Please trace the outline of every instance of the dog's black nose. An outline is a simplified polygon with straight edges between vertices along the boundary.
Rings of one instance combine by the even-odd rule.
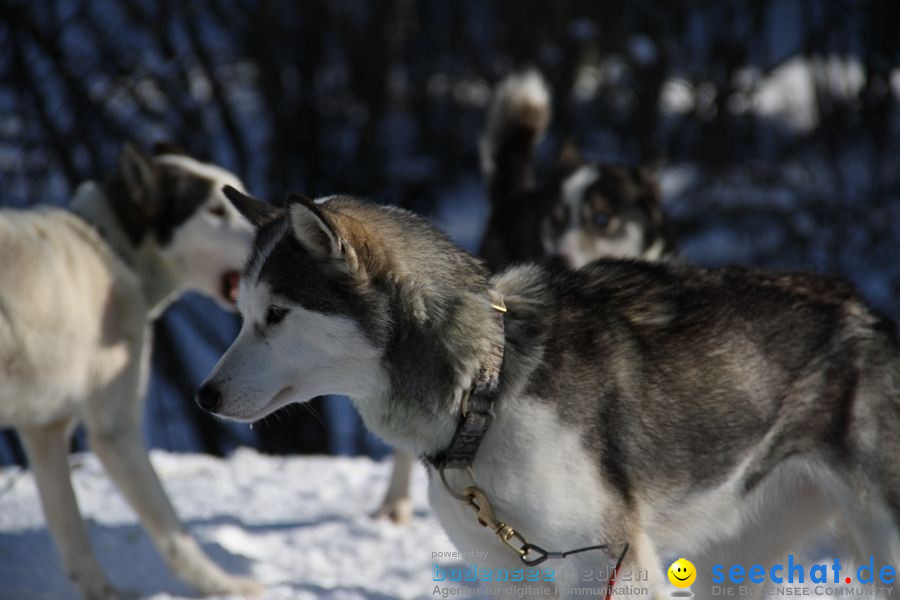
[[[221,405],[222,399],[222,394],[216,386],[208,384],[201,386],[196,395],[196,401],[199,406],[206,411],[213,412]]]

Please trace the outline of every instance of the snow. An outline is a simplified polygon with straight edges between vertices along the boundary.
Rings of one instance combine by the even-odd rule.
[[[389,462],[358,458],[265,456],[249,449],[239,449],[226,460],[195,454],[150,453],[152,460],[182,520],[215,560],[233,572],[251,574],[266,585],[265,600],[320,598],[351,599],[430,597],[433,589],[431,552],[451,552],[454,548],[427,507],[425,472],[417,467],[413,487],[414,516],[411,526],[400,526],[368,516],[378,505],[389,475]],[[176,579],[159,558],[149,539],[93,454],[80,454],[72,457],[74,484],[97,556],[114,585],[154,600],[197,597],[189,587]],[[65,577],[42,515],[35,486],[30,474],[14,467],[0,469],[0,599],[79,600],[76,592]],[[459,564],[440,559],[443,566]]]
[[[400,526],[368,516],[379,503],[389,475],[390,462],[361,458],[264,455],[242,447],[225,460],[198,454],[179,454],[153,450],[150,457],[183,521],[213,559],[232,572],[252,575],[267,587],[262,600],[433,598],[433,564],[443,568],[469,566],[470,560],[432,558],[432,553],[452,553],[456,551],[427,506],[425,470],[416,467],[412,488],[414,511],[411,525]],[[177,580],[159,558],[149,539],[93,454],[78,454],[71,457],[73,482],[96,554],[114,585],[146,599],[163,600],[198,597],[187,585]],[[0,599],[78,600],[78,594],[65,578],[51,539],[45,527],[33,478],[18,467],[0,468]],[[833,539],[827,535],[798,554],[804,564],[832,564]],[[841,559],[848,573],[855,573],[854,563]],[[459,587],[452,583],[441,581],[439,587]],[[666,565],[676,557],[663,557]]]
[[[753,64],[742,68],[733,75],[733,89],[727,105],[734,114],[751,113],[760,118],[771,119],[790,128],[796,133],[809,133],[818,126],[820,96],[825,92],[830,99],[851,103],[858,98],[865,83],[864,68],[857,58],[833,56],[811,59],[799,56],[790,59],[766,72]],[[718,92],[716,86],[709,82],[693,82],[683,76],[676,75],[665,80],[660,95],[660,108],[664,114],[684,115],[696,110],[704,111],[710,109]],[[900,75],[896,78],[895,92],[900,89]]]

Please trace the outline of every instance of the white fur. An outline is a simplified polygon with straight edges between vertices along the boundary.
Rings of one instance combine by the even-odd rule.
[[[398,450],[393,453],[392,471],[388,487],[381,504],[375,513],[378,518],[386,517],[397,524],[406,524],[410,522],[412,517],[412,501],[409,494],[411,472],[415,461],[415,456],[410,451]]]
[[[648,248],[641,254],[641,259],[651,261],[661,260],[665,249],[665,241],[661,238],[658,239]]]
[[[358,398],[386,392],[388,388],[387,376],[380,364],[380,352],[369,343],[353,320],[342,317],[322,314],[291,305],[271,294],[265,283],[256,283],[251,290],[245,278],[239,297],[239,307],[244,319],[239,335],[208,377],[206,382],[214,382],[225,400],[218,413],[225,417],[242,421],[255,421],[289,403],[306,401],[320,395],[337,394]],[[266,326],[266,314],[271,303],[291,310],[282,322]],[[364,413],[366,407],[357,406]]]
[[[788,553],[797,554],[816,531],[822,531],[823,524],[827,525],[825,532],[833,537],[837,528],[835,521],[835,502],[822,488],[814,470],[795,462],[773,474],[768,484],[759,490],[751,499],[751,508],[743,513],[740,529],[729,537],[717,528],[717,533],[723,537],[702,546],[691,548],[691,559],[700,574],[710,573],[714,564],[770,565],[784,564]],[[744,597],[751,600],[764,597],[769,591],[770,584],[766,582],[756,585],[746,581],[751,593]],[[713,600],[711,585],[697,585],[693,590],[697,598]],[[850,551],[857,557],[863,556],[843,531],[839,537],[850,543]]]
[[[15,426],[41,426],[76,416],[80,412],[75,400],[85,398],[96,388],[109,384],[141,349],[144,333],[143,313],[146,309],[139,280],[109,249],[90,226],[68,212],[49,208],[30,211],[0,211],[0,255],[4,255],[4,267],[0,271],[0,301],[3,307],[3,317],[0,321],[0,375],[0,423]]]
[[[602,526],[602,519],[615,505],[616,499],[608,493],[600,479],[598,470],[583,446],[578,432],[562,424],[553,409],[533,398],[504,398],[502,409],[482,442],[473,467],[475,484],[486,494],[498,519],[514,527],[528,540],[548,550],[567,550],[582,546],[630,541],[623,535],[610,538]],[[471,508],[448,493],[437,474],[432,472],[429,482],[430,503],[448,535],[460,551],[475,549],[488,552],[481,566],[488,568],[522,568],[517,556],[489,530],[479,525]],[[587,553],[567,559],[565,567],[580,570],[591,569],[614,560],[604,554]],[[466,471],[447,471],[448,482],[459,493],[473,483]],[[555,561],[545,566],[558,569],[562,564]]]
[[[592,166],[583,166],[567,177],[562,186],[563,198],[569,209],[569,228],[577,228],[580,222],[579,217],[580,212],[579,209],[586,190],[590,186],[599,180],[600,176],[598,169]]]
[[[255,583],[228,575],[210,560],[182,527],[150,463],[142,439],[140,421],[148,371],[150,340],[148,322],[185,288],[218,293],[210,280],[225,270],[240,269],[250,244],[250,225],[234,212],[219,220],[202,208],[182,226],[167,249],[158,247],[151,239],[133,249],[113,218],[109,202],[98,186],[89,183],[80,188],[71,208],[84,218],[60,209],[40,208],[26,211],[0,210],[0,256],[4,257],[0,284],[0,424],[17,427],[35,474],[47,522],[71,578],[85,598],[112,598],[116,596],[95,559],[75,501],[66,459],[68,436],[77,420],[84,422],[92,447],[138,516],[165,560],[176,573],[204,593],[242,593],[258,589]],[[102,239],[95,226],[105,231]]]
[[[222,184],[218,187],[221,192],[221,186],[228,185],[242,191],[244,190],[243,185],[239,178],[229,171],[217,165],[202,162],[188,156],[179,154],[164,154],[154,158],[156,163],[166,165],[170,165],[180,169],[209,179]]]
[[[615,236],[601,235],[592,235],[585,231],[583,226],[581,208],[586,190],[600,178],[600,172],[596,167],[588,165],[578,169],[565,180],[562,186],[563,200],[567,206],[569,218],[566,229],[558,239],[545,230],[542,235],[542,242],[546,253],[565,257],[573,268],[579,268],[601,257],[616,258],[643,257],[649,261],[660,257],[663,245],[662,241],[643,252],[644,236],[640,223],[626,220],[622,225],[622,231]]]
[[[498,87],[488,113],[488,120],[485,134],[479,143],[481,170],[485,176],[490,177],[495,169],[493,155],[497,147],[502,130],[507,126],[509,121],[514,121],[524,112],[529,110],[545,112],[546,117],[538,126],[535,143],[539,143],[549,123],[550,107],[550,92],[542,76],[535,70],[529,70],[522,73],[510,75],[503,80]]]
[[[573,268],[577,269],[599,258],[629,258],[642,256],[641,249],[644,243],[642,228],[637,222],[627,221],[623,225],[623,232],[614,238],[599,236],[592,236],[580,229],[569,229],[557,240],[555,254],[565,257]]]
[[[546,83],[539,72],[532,69],[519,74],[512,75],[503,80],[497,93],[500,100],[513,105],[527,105],[539,107],[544,107],[550,105],[550,94]]]

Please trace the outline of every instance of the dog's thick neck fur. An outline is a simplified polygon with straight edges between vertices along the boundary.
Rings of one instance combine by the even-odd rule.
[[[80,185],[70,205],[71,210],[94,227],[115,255],[131,270],[135,273],[141,283],[145,304],[150,311],[149,317],[154,318],[162,313],[177,297],[183,286],[172,265],[168,264],[159,253],[156,246],[146,238],[136,244],[129,236],[121,220],[119,211],[114,208],[115,204],[125,202],[123,198],[112,197],[104,187],[91,180]]]
[[[326,205],[333,210],[348,242],[355,248],[365,271],[366,287],[386,292],[389,319],[381,345],[384,350],[383,361],[390,383],[389,392],[382,398],[355,399],[355,403],[370,427],[388,439],[413,448],[421,455],[442,449],[449,443],[456,426],[463,394],[471,387],[480,365],[490,351],[491,339],[501,335],[490,304],[488,275],[483,263],[456,247],[427,223],[411,214],[394,209],[390,210],[351,200],[331,201]]]
[[[463,289],[455,289],[453,279],[423,282],[420,273],[410,273],[397,279],[397,301],[391,316],[391,326],[384,357],[390,380],[390,392],[383,400],[378,414],[374,414],[359,403],[359,410],[370,419],[369,426],[391,438],[411,433],[417,438],[409,441],[419,454],[431,454],[448,446],[459,417],[462,397],[472,386],[480,366],[489,354],[492,339],[502,336],[491,308],[487,279],[475,270],[473,280]],[[437,436],[420,437],[422,433],[435,430],[420,420],[436,420],[440,427]]]

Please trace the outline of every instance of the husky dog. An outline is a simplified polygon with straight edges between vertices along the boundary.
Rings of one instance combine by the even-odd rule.
[[[669,224],[662,210],[659,186],[652,168],[583,161],[575,147],[567,143],[554,173],[541,185],[537,185],[534,170],[534,154],[548,127],[551,115],[550,94],[542,77],[535,70],[509,76],[500,83],[488,112],[486,129],[480,144],[481,164],[491,206],[491,216],[478,252],[493,273],[514,263],[537,260],[547,256],[560,259],[577,268],[595,259],[615,257],[654,260],[671,258],[676,250]],[[409,484],[414,457],[408,452],[396,451],[388,489],[376,515],[401,523],[410,521],[412,512]]]
[[[536,71],[508,76],[499,86],[489,111],[486,130],[481,142],[481,163],[488,190],[492,212],[479,253],[494,272],[512,263],[538,259],[546,255],[560,257],[576,268],[596,259],[613,257],[655,260],[674,253],[674,242],[661,205],[661,195],[653,168],[585,161],[572,144],[566,144],[555,171],[538,184],[534,171],[534,154],[550,122],[550,95],[545,83]]]
[[[207,294],[226,306],[235,298],[239,271],[249,252],[254,229],[221,194],[222,185],[242,186],[230,172],[182,155],[164,154],[149,158],[129,144],[122,151],[117,169],[104,184],[86,183],[80,186],[68,210],[47,207],[0,211],[0,256],[5,257],[0,273],[0,423],[17,428],[33,471],[47,521],[68,575],[86,599],[116,598],[94,555],[76,503],[67,462],[68,439],[77,421],[84,423],[92,448],[144,525],[162,556],[175,573],[204,593],[243,593],[258,590],[256,583],[227,574],[211,561],[180,523],[148,459],[139,424],[148,371],[151,321],[184,291],[193,290]]]
[[[534,544],[557,551],[598,544],[630,544],[622,568],[648,571],[653,592],[660,598],[660,550],[691,551],[732,534],[764,503],[787,492],[798,473],[841,508],[860,547],[880,565],[900,559],[900,343],[894,323],[874,313],[846,282],[817,276],[730,268],[711,270],[666,263],[601,260],[575,271],[558,266],[520,265],[490,278],[484,265],[413,214],[344,197],[297,201],[282,209],[229,190],[238,210],[260,227],[251,258],[241,277],[239,303],[243,329],[198,392],[199,405],[222,417],[251,423],[288,404],[327,394],[349,395],[369,428],[394,445],[430,459],[430,504],[458,548],[488,551],[484,567],[516,568],[519,556],[480,524],[468,505],[454,496],[475,485],[489,500],[495,516]],[[439,477],[433,465],[458,435],[464,403],[496,355],[497,343],[503,349],[498,392],[490,407],[494,423],[483,431],[470,470],[447,470]],[[597,567],[598,554],[589,551],[564,560],[577,573]],[[557,591],[564,596],[581,584],[557,581]],[[495,297],[500,294],[508,311],[498,322]],[[617,589],[616,596],[639,594],[641,590]]]

